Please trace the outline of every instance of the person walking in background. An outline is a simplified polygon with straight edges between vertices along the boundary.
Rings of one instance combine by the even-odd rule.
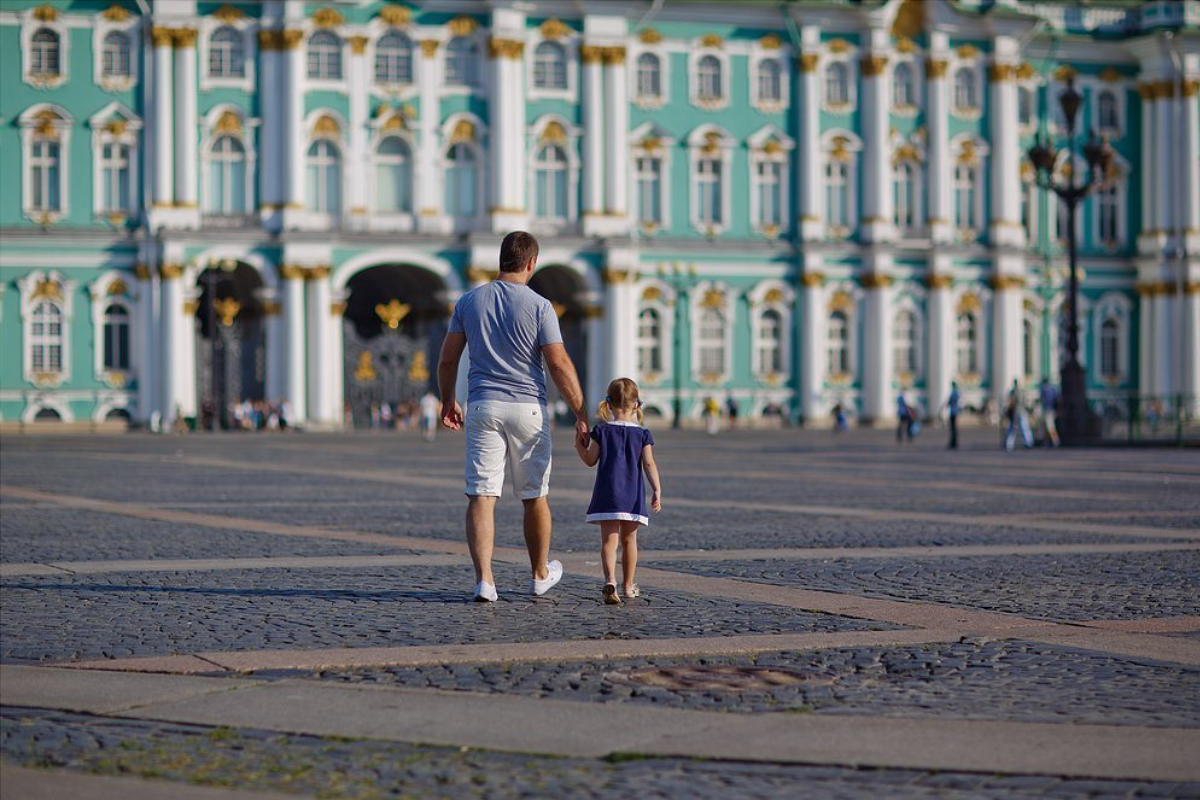
[[[726,408],[731,430],[736,428],[737,420],[739,412],[739,405],[731,390],[727,393]]]
[[[1039,392],[1046,447],[1058,447],[1060,443],[1056,428],[1056,412],[1059,396],[1057,390],[1052,386],[1047,378],[1042,378]]]
[[[1013,449],[1017,434],[1021,435],[1024,448],[1029,449],[1033,444],[1027,416],[1021,398],[1018,380],[1014,379],[1005,406],[1004,416],[1006,423],[1006,430],[1004,440],[1004,449],[1009,452]]]
[[[720,405],[714,397],[710,396],[704,400],[704,413],[706,421],[707,431],[708,435],[716,435],[719,431],[720,427],[721,409]]]
[[[957,421],[960,410],[960,397],[956,381],[952,381],[951,386],[951,390],[945,405],[948,417],[949,437],[948,449],[958,449]]]
[[[634,580],[637,561],[637,535],[639,527],[649,524],[646,508],[643,472],[652,492],[649,508],[656,513],[662,508],[661,484],[653,453],[654,438],[644,426],[637,383],[627,378],[618,378],[611,382],[598,412],[602,422],[590,431],[590,440],[578,440],[575,447],[579,456],[588,467],[599,465],[591,501],[587,510],[586,522],[601,525],[601,557],[604,576],[603,597],[606,604],[614,605],[622,603],[616,584],[616,555],[619,540],[622,553],[622,591],[625,598],[636,598],[641,594]]]
[[[543,357],[558,391],[576,415],[576,440],[587,445],[590,427],[576,370],[565,348],[556,312],[550,302],[527,287],[537,265],[538,242],[531,234],[517,230],[505,236],[500,250],[498,279],[464,293],[455,306],[443,344],[437,371],[443,424],[454,431],[466,427],[466,536],[475,572],[474,600],[488,603],[498,599],[492,567],[496,500],[501,496],[507,462],[510,466],[513,486],[524,505],[524,535],[532,572],[530,594],[545,595],[562,577],[562,564],[549,558],[553,522],[548,501],[552,446]],[[465,415],[455,396],[459,364],[469,345],[468,408]]]
[[[429,390],[420,398],[420,414],[422,437],[427,442],[435,441],[439,403],[438,398]]]
[[[902,391],[897,397],[897,420],[896,439],[897,443],[902,443],[906,434],[908,439],[911,443],[913,436],[914,410],[908,404]]]

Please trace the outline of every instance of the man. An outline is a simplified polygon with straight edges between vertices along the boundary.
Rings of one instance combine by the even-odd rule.
[[[960,396],[956,381],[952,381],[950,394],[946,402],[946,407],[948,416],[949,434],[949,440],[948,449],[957,449],[958,445],[957,424],[957,420],[960,410]]]
[[[1050,383],[1047,378],[1043,378],[1040,387],[1040,401],[1042,409],[1042,415],[1045,432],[1045,447],[1058,447],[1060,442],[1056,429],[1056,412],[1058,400],[1058,392]]]
[[[475,601],[496,601],[497,595],[491,562],[494,544],[494,507],[502,491],[506,460],[511,470],[514,489],[524,503],[524,535],[532,569],[531,594],[543,595],[561,579],[562,563],[549,560],[552,520],[547,500],[551,463],[551,422],[547,407],[543,357],[555,384],[576,418],[576,437],[586,443],[590,428],[576,371],[563,345],[557,316],[550,302],[527,287],[536,265],[538,245],[534,236],[518,230],[507,235],[501,246],[498,279],[464,294],[455,307],[441,353],[438,369],[442,424],[455,431],[464,426],[464,412],[456,401],[456,381],[462,352],[469,346],[468,405],[466,416],[466,535],[475,571]]]
[[[437,422],[439,411],[439,400],[431,391],[427,391],[420,399],[420,411],[422,436],[425,442],[431,442],[435,441]]]

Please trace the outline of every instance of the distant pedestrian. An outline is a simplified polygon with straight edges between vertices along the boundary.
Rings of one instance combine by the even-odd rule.
[[[948,417],[949,437],[948,449],[958,449],[957,421],[960,411],[960,397],[958,388],[956,382],[952,381],[950,393],[945,405]]]
[[[618,378],[610,383],[607,394],[599,408],[600,424],[591,429],[589,441],[576,441],[577,454],[588,467],[599,465],[591,501],[587,510],[586,521],[601,525],[601,559],[604,576],[603,597],[606,604],[614,605],[622,602],[621,597],[636,598],[641,593],[634,580],[637,561],[637,534],[640,526],[648,525],[643,474],[651,489],[650,509],[657,513],[662,507],[661,485],[653,453],[654,440],[650,431],[642,427],[643,419],[637,384],[629,378]],[[618,541],[622,552],[622,591],[618,593],[616,581],[616,558]]]
[[[1004,415],[1006,426],[1004,441],[1004,449],[1009,452],[1013,449],[1017,435],[1021,435],[1024,448],[1029,450],[1033,445],[1032,436],[1026,412],[1020,396],[1019,382],[1015,378],[1006,401]]]
[[[726,412],[728,416],[730,428],[732,429],[736,428],[739,411],[739,405],[731,390],[727,395],[726,404]]]
[[[1044,431],[1044,442],[1046,447],[1058,447],[1060,443],[1056,428],[1056,414],[1059,397],[1058,391],[1050,383],[1048,379],[1042,378],[1039,395],[1042,413],[1042,419]]]
[[[431,391],[427,391],[420,399],[420,423],[423,439],[427,442],[435,441],[438,412],[440,408],[440,403],[438,399]]]
[[[834,423],[834,433],[842,433],[848,430],[848,422],[845,408],[840,401],[833,407]]]
[[[914,410],[907,402],[903,392],[897,395],[897,420],[896,439],[897,443],[902,443],[905,435],[911,443],[914,433]]]
[[[705,399],[704,406],[704,415],[706,420],[707,432],[710,435],[715,435],[720,431],[721,411],[721,407],[717,400],[710,396]]]

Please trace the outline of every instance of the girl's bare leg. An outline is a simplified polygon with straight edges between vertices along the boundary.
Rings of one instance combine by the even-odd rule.
[[[635,522],[621,521],[620,526],[620,534],[622,550],[623,591],[628,595],[633,587],[638,555],[637,542],[637,535],[639,524]]]
[[[616,555],[620,531],[620,522],[616,520],[600,522],[600,527],[602,540],[601,547],[601,560],[605,583],[616,583]]]

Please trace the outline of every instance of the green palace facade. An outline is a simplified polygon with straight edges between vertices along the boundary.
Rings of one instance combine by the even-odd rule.
[[[202,2],[198,0],[4,0],[0,23],[0,422],[89,424],[117,418],[157,425],[246,398],[285,402],[292,423],[319,429],[366,424],[371,405],[407,401],[427,389],[449,313],[458,295],[494,276],[500,238],[513,228],[533,231],[543,244],[533,287],[553,301],[592,404],[613,376],[634,376],[653,415],[699,417],[705,397],[736,398],[746,416],[778,415],[823,425],[837,403],[864,424],[893,421],[897,393],[932,414],[957,380],[966,406],[994,408],[1010,386],[1057,378],[1065,319],[1067,218],[1038,184],[1024,153],[1040,130],[1060,143],[1066,127],[1056,99],[1070,80],[1082,96],[1077,128],[1106,136],[1115,154],[1103,184],[1078,213],[1081,345],[1091,399],[1121,408],[1129,395],[1200,394],[1200,5],[1189,2],[862,1],[496,0]],[[1085,167],[1060,154],[1059,177]]]

